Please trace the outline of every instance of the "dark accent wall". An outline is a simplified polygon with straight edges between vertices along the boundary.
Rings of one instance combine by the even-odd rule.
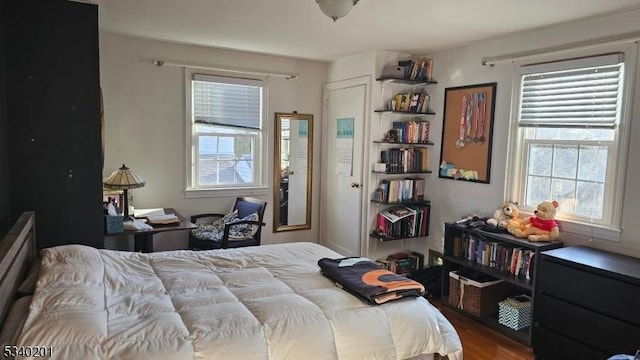
[[[56,245],[75,243],[103,247],[102,200],[102,168],[99,103],[98,8],[94,5],[62,0],[7,0],[3,22],[4,26],[6,78],[6,120],[8,128],[11,204],[11,213],[18,215],[25,211],[35,210],[36,214],[37,245],[39,249]]]
[[[5,0],[0,0],[0,239],[8,232],[9,224],[13,222],[10,215],[10,199],[9,170],[9,156],[8,133],[6,111],[5,67],[4,30],[4,10]]]

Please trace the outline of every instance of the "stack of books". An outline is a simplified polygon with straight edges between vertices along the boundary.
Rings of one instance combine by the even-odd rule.
[[[385,163],[386,165],[387,172],[394,173],[423,172],[428,171],[428,148],[420,148],[408,147],[406,148],[393,148],[381,151],[381,163]]]
[[[392,124],[393,138],[402,143],[422,144],[429,143],[430,129],[430,122],[418,119],[412,119],[407,121],[394,121]]]
[[[432,81],[432,73],[433,63],[431,57],[426,59],[418,60],[403,60],[398,62],[398,66],[404,67],[404,76],[406,79],[422,81]]]
[[[390,255],[386,258],[376,260],[377,263],[386,269],[397,274],[407,275],[421,269],[424,265],[424,255],[418,252],[412,251],[404,251],[396,253]]]
[[[375,234],[393,239],[394,238],[420,237],[428,235],[429,213],[429,204],[423,205],[411,205],[395,206],[384,210],[377,214]]]
[[[430,95],[424,91],[418,92],[409,92],[396,94],[389,104],[388,110],[391,110],[400,112],[421,113],[425,113],[429,111]]]
[[[535,251],[530,249],[522,248],[516,245],[497,241],[488,240],[481,237],[468,235],[464,237],[455,237],[453,243],[453,256],[462,257],[469,261],[493,268],[513,275],[517,277],[529,280],[532,278],[534,270],[532,267]]]
[[[179,218],[174,214],[165,214],[163,215],[151,215],[147,217],[148,223],[151,224],[157,224],[162,225],[175,224],[180,222]]]
[[[416,178],[394,179],[381,179],[371,200],[382,203],[397,203],[413,201],[414,202],[424,201],[425,185],[425,178],[415,177]]]

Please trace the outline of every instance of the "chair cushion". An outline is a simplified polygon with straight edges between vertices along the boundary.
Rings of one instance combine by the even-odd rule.
[[[229,236],[229,240],[232,241],[243,240],[252,238],[258,230],[259,226],[252,224],[239,224],[230,227]],[[260,216],[256,213],[252,213],[239,220],[258,221]]]
[[[214,221],[212,224],[208,225],[199,224],[197,228],[192,230],[191,233],[194,237],[198,239],[214,241],[219,242],[222,240],[224,229],[224,224],[231,221],[235,220],[237,217],[237,210],[235,210]]]

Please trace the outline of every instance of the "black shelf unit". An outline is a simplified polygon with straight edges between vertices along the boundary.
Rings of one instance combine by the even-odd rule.
[[[481,317],[470,314],[461,310],[456,307],[452,306],[444,301],[448,300],[446,294],[443,294],[442,299],[444,305],[453,310],[461,314],[469,317],[487,326],[488,327],[506,335],[515,340],[528,346],[532,345],[531,344],[530,337],[530,327],[519,330],[514,330],[504,326],[498,323],[497,318],[493,317]]]
[[[507,233],[496,233],[473,228],[468,228],[462,224],[450,223],[445,223],[445,233],[443,259],[442,290],[442,303],[447,306],[484,324],[495,330],[512,338],[528,346],[532,344],[532,326],[519,330],[515,330],[499,324],[497,318],[498,314],[484,317],[479,317],[465,312],[450,304],[448,300],[449,288],[449,272],[463,268],[467,268],[493,277],[505,281],[508,285],[508,296],[524,293],[531,296],[533,308],[535,306],[535,291],[537,278],[533,275],[530,280],[477,263],[460,256],[453,256],[454,238],[462,237],[466,234],[485,239],[509,244],[526,249],[534,251],[531,274],[535,273],[535,269],[540,258],[540,252],[563,247],[562,243],[558,241],[550,242],[530,242],[525,239],[519,239]]]

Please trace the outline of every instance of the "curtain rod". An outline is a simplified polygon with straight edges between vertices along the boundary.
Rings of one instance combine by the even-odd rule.
[[[278,72],[234,68],[218,65],[207,65],[186,63],[182,63],[167,61],[160,59],[152,59],[151,63],[159,67],[165,66],[169,66],[186,67],[210,70],[256,75],[272,76],[277,77],[281,77],[289,80],[298,78],[299,74]]]
[[[490,57],[483,57],[480,63],[484,66],[493,66],[498,63],[505,62],[510,62],[543,55],[549,55],[566,52],[574,50],[580,50],[587,49],[603,45],[610,45],[637,42],[640,40],[640,33],[629,33],[625,34],[607,37],[572,43],[535,50]]]

